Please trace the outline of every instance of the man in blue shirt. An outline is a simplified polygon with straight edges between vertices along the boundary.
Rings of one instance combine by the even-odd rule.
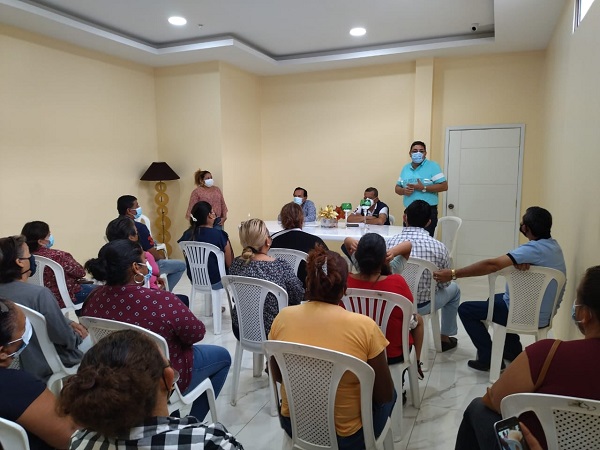
[[[297,187],[294,191],[293,195],[294,199],[294,202],[298,204],[302,207],[304,215],[304,222],[316,222],[316,208],[313,202],[307,199],[307,190],[301,187]]]
[[[551,238],[552,216],[548,211],[540,207],[529,207],[523,217],[519,229],[530,241],[509,252],[496,258],[479,261],[467,267],[456,270],[447,269],[434,272],[434,279],[439,282],[454,280],[458,278],[487,275],[513,265],[525,265],[524,270],[530,265],[547,267],[562,271],[566,276],[566,267],[562,251],[557,241]],[[464,302],[458,308],[459,317],[477,350],[477,359],[468,361],[469,367],[479,370],[488,371],[490,367],[492,342],[486,327],[482,322],[487,316],[489,298],[485,303],[480,301]],[[548,325],[554,310],[553,300],[556,293],[556,283],[551,283],[545,292],[540,313],[539,327],[544,327]],[[506,326],[508,316],[509,292],[501,294],[496,294],[494,300],[493,322]],[[511,361],[523,350],[517,334],[507,333],[504,350],[504,359]],[[564,291],[564,287],[558,299],[560,305]]]
[[[409,152],[411,159],[411,163],[407,164],[402,170],[395,187],[395,192],[399,195],[404,196],[403,203],[406,208],[415,200],[423,200],[432,206],[431,211],[431,223],[425,228],[432,238],[438,221],[438,193],[443,192],[448,190],[448,184],[445,176],[440,167],[436,162],[426,159],[427,152],[425,143],[421,141],[416,141],[411,144]]]

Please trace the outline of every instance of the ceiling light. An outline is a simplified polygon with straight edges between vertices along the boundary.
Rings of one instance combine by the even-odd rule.
[[[178,26],[182,26],[186,24],[187,22],[187,20],[185,18],[177,16],[173,16],[168,18],[168,20],[170,24]]]
[[[362,36],[366,34],[366,29],[361,27],[355,27],[357,28],[352,28],[350,31],[350,35],[357,37],[358,37]]]

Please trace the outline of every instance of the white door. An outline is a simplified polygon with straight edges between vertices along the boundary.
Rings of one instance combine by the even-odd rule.
[[[524,125],[508,125],[504,126],[449,128],[446,134],[446,173],[449,185],[442,211],[447,215],[457,216],[462,219],[462,226],[459,232],[454,266],[460,268],[482,259],[499,256],[516,247],[518,243],[518,230],[520,219],[520,203]]]

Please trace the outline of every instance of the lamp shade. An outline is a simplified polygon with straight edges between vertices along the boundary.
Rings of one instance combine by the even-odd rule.
[[[153,162],[140,179],[142,181],[167,181],[181,179],[166,162]]]

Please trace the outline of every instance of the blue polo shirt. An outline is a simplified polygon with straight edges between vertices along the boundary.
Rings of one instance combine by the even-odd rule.
[[[404,188],[408,182],[412,183],[416,183],[418,178],[426,186],[445,182],[446,178],[439,165],[433,161],[426,159],[418,166],[414,169],[411,163],[407,164],[402,170],[399,178],[396,184]],[[423,200],[432,206],[438,206],[438,193],[424,192],[415,190],[410,196],[403,196],[403,202],[405,207],[407,207],[416,200]]]
[[[566,266],[562,250],[557,241],[551,238],[547,239],[532,240],[511,251],[507,254],[514,264],[522,264],[527,263],[532,265],[546,267],[558,270],[566,275]],[[539,326],[544,327],[548,325],[553,314],[554,298],[557,289],[556,282],[552,281],[547,288],[543,298],[540,314]],[[507,285],[504,300],[508,308],[510,300]],[[558,299],[557,308],[561,303],[565,288],[563,287]]]

